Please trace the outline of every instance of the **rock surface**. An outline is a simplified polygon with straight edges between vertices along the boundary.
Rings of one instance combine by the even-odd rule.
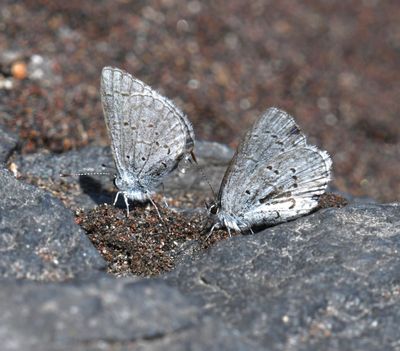
[[[63,196],[71,197],[72,204],[71,208],[83,208],[88,209],[102,203],[111,203],[113,198],[111,191],[113,188],[112,179],[115,172],[110,148],[106,147],[96,147],[91,146],[68,152],[62,154],[42,153],[17,156],[14,161],[17,166],[19,174],[29,179],[31,177],[40,179],[48,184],[55,183],[57,188],[66,187]],[[61,177],[60,174],[86,173],[101,172],[110,173],[109,176],[92,175],[88,176],[75,176]],[[102,167],[103,164],[108,167]]]
[[[136,281],[103,277],[95,280],[45,285],[27,281],[9,282],[2,282],[0,289],[0,338],[3,351],[43,351],[132,350],[234,350],[262,350],[254,346],[236,331],[227,329],[220,322],[202,316],[202,311],[191,301],[176,290],[157,280],[148,280]]]
[[[165,279],[177,286],[186,294],[199,298],[210,316],[218,316],[227,324],[269,350],[355,350],[399,349],[400,345],[398,326],[400,322],[400,296],[397,291],[400,278],[400,204],[384,205],[370,205],[360,204],[341,209],[327,209],[303,218],[267,229],[256,235],[235,237],[220,243],[209,251],[204,253],[196,260],[186,259],[172,272]]]
[[[60,202],[45,191],[19,181],[7,171],[3,169],[0,173],[0,277],[25,278],[44,281],[53,280],[62,280],[72,277],[81,272],[89,270],[98,270],[104,268],[104,261],[88,240],[83,231],[74,221],[72,214]]]
[[[5,163],[12,152],[17,146],[19,141],[18,136],[14,133],[6,129],[4,126],[0,125],[0,165]]]

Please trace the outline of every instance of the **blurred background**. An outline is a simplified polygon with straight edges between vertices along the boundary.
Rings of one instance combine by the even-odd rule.
[[[398,0],[335,0],[282,1],[253,0],[184,1],[180,0],[118,1],[81,0],[17,1],[0,0],[0,122],[19,134],[23,141],[22,152],[29,153],[45,150],[60,152],[93,144],[105,145],[109,144],[103,119],[99,95],[99,76],[103,66],[110,65],[125,69],[175,101],[193,122],[197,138],[222,142],[235,148],[241,137],[262,111],[271,106],[281,107],[293,115],[311,142],[329,151],[334,161],[334,187],[343,192],[387,202],[400,199],[400,8]]]

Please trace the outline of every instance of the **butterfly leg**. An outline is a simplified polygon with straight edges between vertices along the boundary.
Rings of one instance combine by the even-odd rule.
[[[241,220],[240,221],[238,226],[239,230],[238,233],[241,234],[245,231],[248,230],[254,235],[254,232],[249,224]]]
[[[211,236],[213,232],[219,223],[217,221],[211,228],[205,240],[207,241]]]
[[[158,216],[163,223],[165,223],[159,211],[157,206],[153,200],[149,195],[148,198],[151,203],[154,207],[155,208],[158,215]]]
[[[113,204],[114,207],[116,203],[120,194],[120,192],[118,191],[115,197]]]
[[[169,206],[166,200],[166,198],[164,194],[165,192],[164,185],[162,182],[162,185],[161,183],[163,196],[162,200],[163,202],[165,207],[168,208],[169,208]]]
[[[129,203],[128,198],[124,193],[123,195],[126,206],[127,213],[127,217],[129,217]]]
[[[209,227],[209,222],[207,218],[206,218],[202,224],[202,227],[200,231],[201,233],[205,233]]]
[[[169,208],[169,204],[167,202],[165,197],[163,197],[163,202],[165,207],[168,208]]]

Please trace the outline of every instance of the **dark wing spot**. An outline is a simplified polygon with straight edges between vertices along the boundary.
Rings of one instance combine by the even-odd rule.
[[[164,162],[162,162],[162,165],[166,168],[167,168],[167,164]]]
[[[274,191],[270,193],[264,197],[260,199],[259,198],[259,203],[262,204],[266,203],[266,202],[275,197],[279,194],[279,191],[275,190]]]
[[[296,171],[296,169],[294,168],[290,168],[291,172],[295,173]]]
[[[136,130],[138,128],[135,126],[131,126],[131,127],[132,130]]]
[[[299,178],[296,176],[292,176],[292,177],[293,180],[297,180]]]
[[[144,161],[147,159],[144,157],[140,158]]]
[[[267,168],[268,170],[272,170],[272,166],[267,166]]]
[[[155,132],[155,135],[158,136],[159,136],[159,132]]]
[[[276,141],[276,144],[280,145],[284,145],[284,143],[280,141]]]
[[[252,193],[248,190],[246,190],[245,193],[249,195]]]
[[[271,134],[271,137],[274,138],[278,138],[278,136],[274,134]]]
[[[149,128],[153,128],[154,126],[154,125],[150,123],[148,126]]]
[[[124,126],[128,126],[129,124],[126,120],[123,124]]]
[[[278,170],[274,170],[274,173],[278,175],[279,173],[279,171]]]
[[[126,155],[126,158],[129,159],[130,159],[130,155]]]
[[[295,182],[292,186],[294,187],[292,188],[298,188],[298,184],[296,183]]]
[[[296,126],[293,126],[289,133],[289,135],[295,135],[300,133],[300,129]]]
[[[167,154],[169,155],[171,151],[169,146],[165,144],[164,143],[163,148],[164,148],[168,149]]]
[[[155,141],[156,146],[160,146],[160,143],[157,141]]]

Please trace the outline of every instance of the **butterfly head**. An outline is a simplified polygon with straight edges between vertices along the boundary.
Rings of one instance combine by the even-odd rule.
[[[218,203],[214,201],[209,203],[207,201],[205,204],[208,214],[210,217],[214,216],[218,214],[220,210],[220,207]]]
[[[222,228],[227,228],[230,234],[231,229],[237,232],[242,232],[242,222],[237,218],[231,214],[227,213],[221,209],[221,205],[215,201],[210,203],[206,203],[206,207],[208,212],[208,217],[213,223],[211,231]]]

